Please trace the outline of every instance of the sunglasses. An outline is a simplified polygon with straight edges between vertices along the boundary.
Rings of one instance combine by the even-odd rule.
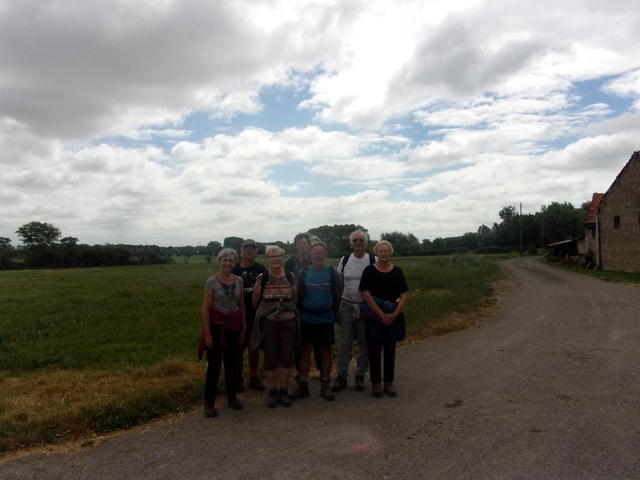
[[[355,238],[351,240],[351,243],[361,243],[365,242],[365,239],[361,238]]]

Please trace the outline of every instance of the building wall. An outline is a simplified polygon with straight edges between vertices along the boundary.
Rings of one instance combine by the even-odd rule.
[[[633,272],[640,272],[640,152],[635,152],[609,189],[601,203],[598,218],[598,222],[600,242],[600,255],[601,267],[606,270],[611,270]]]

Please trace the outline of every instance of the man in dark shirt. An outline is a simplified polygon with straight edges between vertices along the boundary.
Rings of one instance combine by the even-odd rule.
[[[298,233],[294,238],[294,242],[295,254],[289,258],[287,260],[284,267],[286,271],[293,273],[297,277],[300,271],[301,271],[308,267],[311,263],[309,252],[310,246],[310,235],[307,233]]]
[[[244,283],[244,299],[246,315],[246,327],[244,339],[238,350],[238,357],[237,361],[238,371],[237,376],[238,382],[237,391],[242,392],[244,388],[243,370],[244,364],[244,350],[248,347],[255,318],[255,310],[252,304],[253,291],[257,276],[266,271],[265,267],[255,261],[257,253],[257,243],[252,239],[245,239],[241,244],[240,261],[233,269],[232,273],[241,277]],[[257,349],[253,351],[249,350],[248,359],[250,376],[249,383],[250,388],[257,391],[264,391],[265,387],[257,376],[260,351]]]

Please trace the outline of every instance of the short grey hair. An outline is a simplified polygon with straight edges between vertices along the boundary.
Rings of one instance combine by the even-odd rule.
[[[379,249],[383,246],[388,246],[390,252],[392,256],[394,252],[394,249],[392,245],[389,241],[385,240],[381,240],[376,243],[376,244],[373,249],[373,253],[377,256]]]
[[[265,255],[268,256],[273,252],[275,252],[278,254],[284,255],[285,253],[284,249],[278,246],[270,246],[266,248]]]
[[[238,254],[234,249],[230,248],[224,248],[218,253],[217,258],[218,261],[227,256],[232,256],[235,262],[239,261],[238,260]]]
[[[365,242],[369,242],[369,233],[361,229],[357,229],[355,230],[349,234],[349,242],[351,242],[352,241],[354,236],[357,235],[363,235],[365,238]]]

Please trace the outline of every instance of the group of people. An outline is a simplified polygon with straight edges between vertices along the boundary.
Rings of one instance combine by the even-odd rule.
[[[369,369],[372,395],[377,398],[397,395],[394,384],[396,342],[405,339],[404,307],[408,289],[402,270],[391,263],[393,248],[390,242],[383,240],[376,243],[372,253],[367,253],[368,233],[358,229],[349,235],[352,252],[342,257],[336,268],[326,264],[327,244],[304,233],[297,234],[294,241],[296,253],[285,262],[283,249],[275,246],[266,248],[267,268],[256,262],[257,244],[251,238],[241,242],[240,255],[228,247],[218,253],[219,271],[207,280],[202,307],[202,335],[199,348],[200,356],[206,351],[208,364],[205,383],[205,401],[204,412],[207,417],[216,417],[215,401],[221,368],[224,363],[228,407],[237,410],[243,409],[236,393],[244,391],[244,352],[248,348],[249,378],[248,387],[257,391],[267,391],[267,407],[292,406],[293,400],[310,397],[308,378],[312,354],[321,375],[320,396],[329,401],[335,400],[335,393],[346,388],[349,367],[353,354],[353,342],[357,342],[355,390],[365,391],[365,375]],[[335,323],[340,324],[341,332],[337,361],[337,374],[331,386]],[[265,387],[257,374],[261,349],[264,355]],[[290,393],[288,389],[293,366],[296,370],[297,389]]]

